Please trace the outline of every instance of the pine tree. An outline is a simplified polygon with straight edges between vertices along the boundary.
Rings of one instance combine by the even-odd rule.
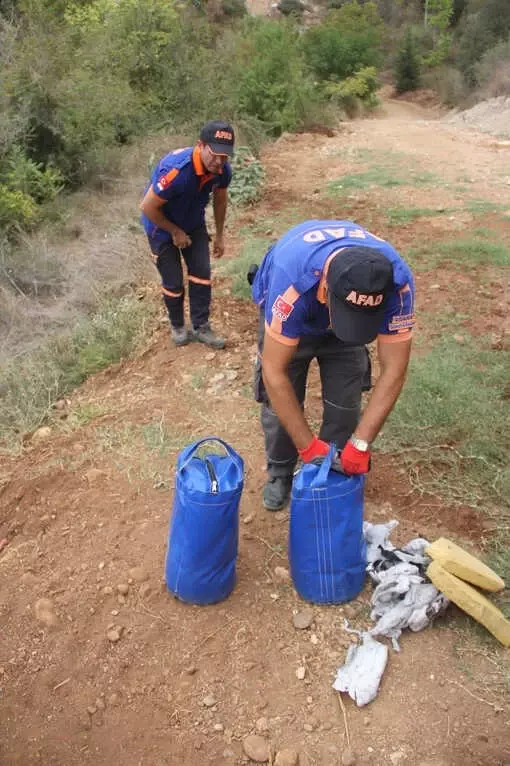
[[[414,90],[419,87],[420,81],[421,62],[416,43],[413,36],[410,28],[408,28],[406,36],[399,50],[396,63],[396,89],[398,93]]]

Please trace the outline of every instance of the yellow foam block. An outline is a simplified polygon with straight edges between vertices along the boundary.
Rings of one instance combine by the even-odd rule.
[[[425,549],[426,554],[439,563],[444,569],[462,579],[488,591],[495,592],[501,590],[505,587],[504,581],[491,569],[471,554],[446,538],[440,538]]]
[[[490,632],[505,646],[510,646],[510,621],[506,619],[500,610],[483,595],[470,585],[444,569],[438,561],[432,561],[427,570],[427,575],[438,590],[442,592],[445,596],[480,623]]]

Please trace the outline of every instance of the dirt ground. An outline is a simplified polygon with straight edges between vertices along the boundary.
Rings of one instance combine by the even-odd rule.
[[[446,617],[424,632],[403,635],[400,654],[392,652],[377,699],[361,710],[344,695],[345,717],[331,683],[352,639],[343,626],[345,616],[358,629],[369,625],[370,586],[352,603],[334,607],[314,607],[311,627],[297,631],[292,618],[304,605],[278,567],[287,568],[288,512],[266,513],[259,498],[265,477],[263,442],[250,389],[255,345],[256,309],[231,297],[225,276],[217,279],[213,320],[228,337],[228,349],[215,353],[193,344],[178,350],[171,346],[164,318],[139,355],[93,377],[56,411],[49,434],[27,440],[22,456],[0,458],[0,536],[9,542],[0,554],[0,698],[2,766],[111,766],[231,766],[249,762],[241,745],[250,732],[266,736],[274,752],[288,747],[298,752],[301,766],[335,766],[348,763],[349,747],[357,765],[376,766],[510,766],[509,694],[500,674],[509,654],[451,607]],[[469,230],[473,220],[467,211],[419,219],[393,230],[379,211],[391,193],[394,206],[450,209],[462,198],[510,203],[510,151],[506,142],[441,122],[439,111],[390,99],[375,117],[341,125],[334,135],[309,134],[285,136],[262,152],[268,184],[261,204],[229,221],[228,258],[237,257],[247,229],[260,227],[268,239],[283,232],[291,218],[353,218],[400,247]],[[245,458],[246,478],[242,501],[237,586],[227,601],[207,608],[177,602],[164,587],[163,572],[176,455],[184,445],[204,435],[218,435],[230,442]],[[401,544],[416,536],[449,536],[475,552],[484,547],[491,530],[483,514],[469,507],[447,507],[435,498],[413,492],[396,456],[377,455],[367,483],[365,517],[376,522],[400,520],[391,540]],[[469,292],[479,323],[499,332],[506,310],[502,276],[489,273],[490,290],[479,296],[476,270],[460,274],[452,270],[418,272],[419,309],[434,310],[461,304]],[[394,159],[398,153],[410,165],[435,174],[443,181],[432,186],[357,189],[339,200],[323,194],[327,182],[358,171],[368,157]],[[320,417],[316,380],[307,401],[310,418]],[[146,286],[144,300],[157,300],[156,284]],[[425,338],[434,332],[422,322],[418,331]],[[129,192],[134,210],[137,203],[134,183]]]

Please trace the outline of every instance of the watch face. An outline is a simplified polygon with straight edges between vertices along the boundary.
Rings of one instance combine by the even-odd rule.
[[[363,451],[368,451],[369,449],[369,445],[367,441],[353,437],[351,437],[351,440],[354,445],[358,450]]]

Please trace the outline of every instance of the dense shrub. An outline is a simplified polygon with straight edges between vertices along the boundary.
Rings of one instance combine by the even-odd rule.
[[[260,197],[264,181],[264,170],[261,162],[255,158],[248,147],[236,147],[235,154],[232,161],[233,174],[231,183],[229,187],[229,196],[234,204],[248,204],[256,202]]]
[[[396,89],[398,93],[415,90],[419,87],[421,65],[420,56],[411,29],[408,28],[407,33],[399,48],[396,63]]]
[[[485,97],[491,97],[506,96],[510,95],[510,37],[505,41],[501,42],[487,51],[482,57],[480,61],[475,67],[475,75],[477,85]]]
[[[278,136],[284,131],[294,130],[304,124],[309,106],[318,103],[318,96],[306,69],[300,52],[298,31],[292,22],[277,23],[267,20],[251,19],[244,29],[241,50],[237,63],[236,80],[236,99],[239,112],[257,119],[263,128],[269,135]]]
[[[377,103],[376,92],[378,83],[376,67],[364,67],[352,77],[349,77],[339,83],[335,82],[329,82],[326,87],[326,92],[328,96],[344,109],[348,115],[353,116],[357,113],[364,107],[373,108]]]
[[[305,34],[303,40],[303,49],[307,60],[315,75],[322,80],[341,79],[355,75],[362,68],[368,66],[377,67],[381,61],[381,51],[383,27],[374,2],[369,2],[363,6],[355,2],[349,2],[339,9],[329,11],[323,23],[310,28]]]

